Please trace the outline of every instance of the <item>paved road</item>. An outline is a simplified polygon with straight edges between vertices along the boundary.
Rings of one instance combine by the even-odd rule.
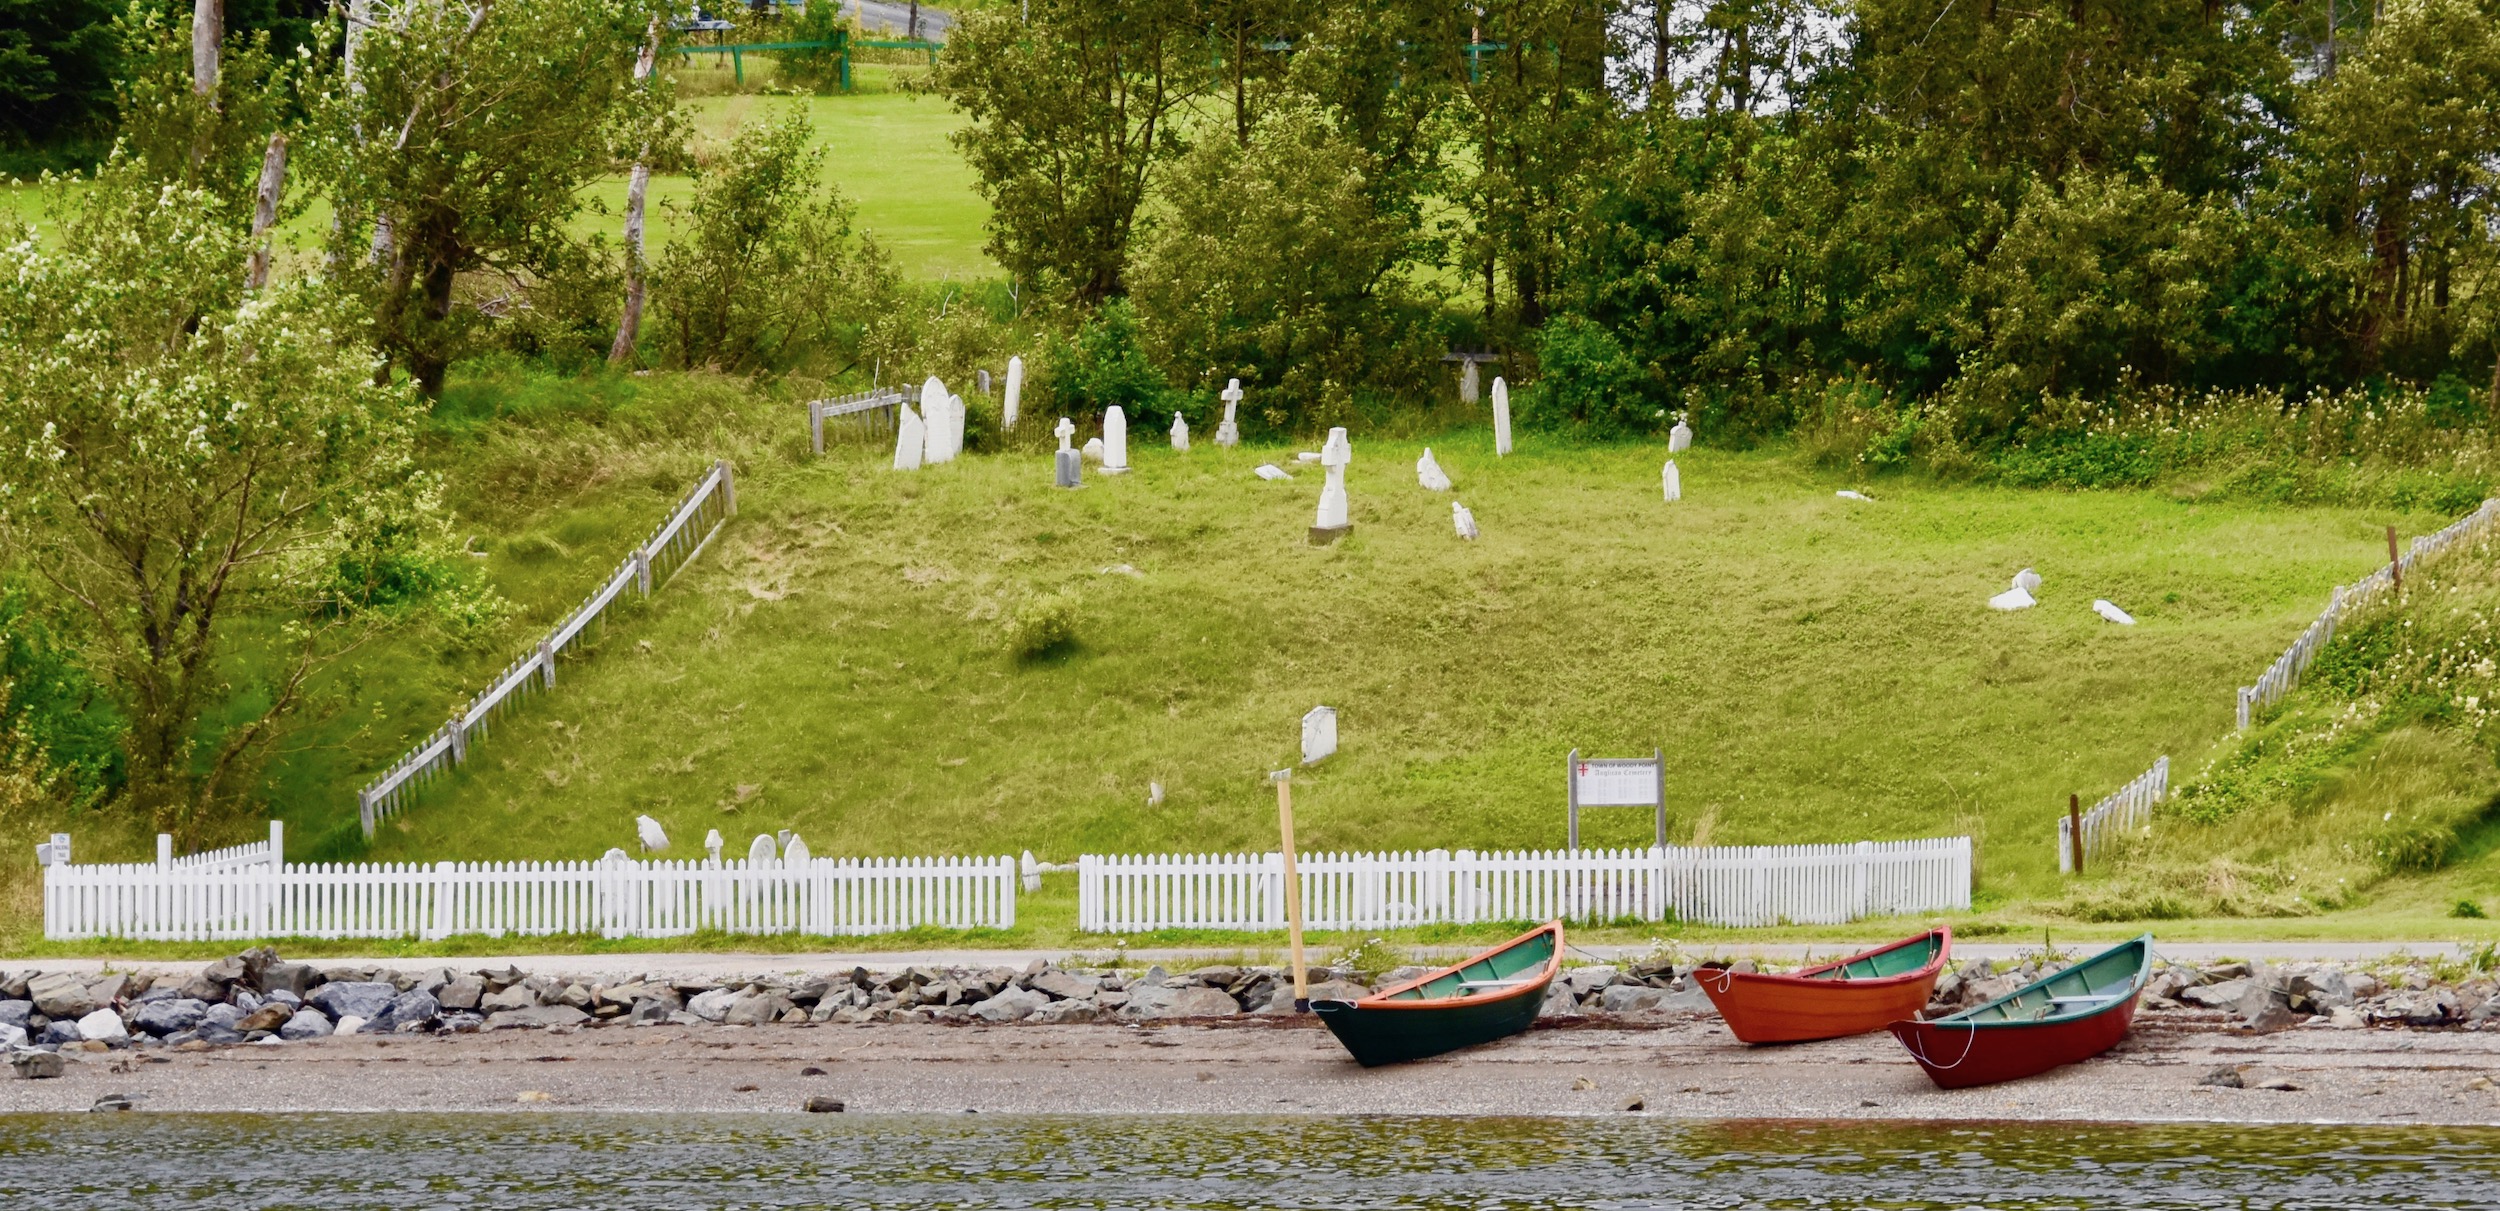
[[[351,957],[307,959],[317,965],[367,963],[406,971],[447,966],[462,970],[499,969],[509,965],[527,972],[629,977],[642,974],[717,979],[774,972],[844,970],[855,966],[890,971],[909,966],[982,968],[1005,966],[1020,968],[1037,959],[1060,962],[1072,956],[1065,950],[925,950],[919,951],[784,953],[617,953],[593,955],[509,955],[446,957]],[[2171,961],[2195,963],[2253,958],[2277,961],[2367,961],[2396,955],[2441,956],[2456,954],[2456,942],[2202,942],[2159,944],[2156,954]],[[1232,947],[1136,948],[1124,951],[1127,961],[1159,963],[1176,970],[1209,963],[1281,963],[1282,951]],[[25,968],[86,974],[102,971],[193,973],[202,965],[200,960],[0,959],[0,969]],[[1798,960],[1808,956],[1833,957],[1857,947],[1838,944],[1730,944],[1694,947],[1692,957]],[[2008,959],[2037,948],[2029,943],[1955,943],[1955,959]],[[1611,962],[1648,955],[1648,947],[1616,945],[1572,946],[1573,958],[1592,962]],[[1464,957],[1464,947],[1408,948],[1416,959]],[[1101,948],[1076,952],[1080,962],[1108,963],[1115,951]],[[2093,944],[2060,943],[2067,952],[2090,951]]]
[[[863,30],[873,36],[901,37],[905,35],[910,13],[908,4],[885,2],[881,0],[844,0],[843,9]],[[940,42],[955,19],[946,11],[922,5],[919,10],[919,37]]]

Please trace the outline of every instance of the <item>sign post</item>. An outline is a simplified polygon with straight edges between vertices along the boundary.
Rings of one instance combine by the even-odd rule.
[[[1569,810],[1567,848],[1579,849],[1579,816],[1581,807],[1621,806],[1650,807],[1654,813],[1654,847],[1664,849],[1666,845],[1663,750],[1653,750],[1653,757],[1624,759],[1582,758],[1577,748],[1569,752],[1566,769]]]

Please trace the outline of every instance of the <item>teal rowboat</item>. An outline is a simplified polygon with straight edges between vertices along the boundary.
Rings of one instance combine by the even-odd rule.
[[[1434,971],[1355,1001],[1316,1000],[1311,1007],[1361,1065],[1373,1067],[1432,1056],[1522,1033],[1532,1025],[1559,967],[1563,939],[1561,922],[1555,920],[1456,965]]]
[[[2026,1077],[2106,1052],[2125,1036],[2151,971],[2153,938],[2149,932],[1975,1008],[1935,1019],[1895,1021],[1888,1028],[1939,1087],[1957,1089]]]

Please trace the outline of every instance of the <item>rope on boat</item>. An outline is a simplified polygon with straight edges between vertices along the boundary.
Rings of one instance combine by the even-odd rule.
[[[1907,1046],[1922,1065],[1937,1071],[1948,1071],[1957,1067],[1968,1058],[1975,1046],[1976,1022],[1965,1022],[1967,1032],[1964,1052],[1951,1064],[1937,1064],[1927,1056],[1920,1041],[1905,1041]],[[1939,1023],[1924,1023],[1933,1026]],[[1913,1035],[1914,1039],[1921,1036]]]

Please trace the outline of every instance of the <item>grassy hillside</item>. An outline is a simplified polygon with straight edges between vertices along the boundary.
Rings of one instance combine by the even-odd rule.
[[[2426,530],[2442,519],[2200,503],[2151,492],[2074,494],[1893,483],[1870,505],[1834,499],[1839,481],[1785,452],[1694,451],[1682,460],[1687,500],[1657,500],[1657,450],[1528,442],[1500,461],[1479,429],[1432,440],[1486,535],[1471,545],[1452,536],[1446,498],[1414,486],[1415,443],[1356,440],[1353,537],[1327,549],[1303,541],[1320,476],[1268,485],[1248,472],[1289,450],[1169,452],[1140,424],[1135,474],[1055,493],[1039,453],[981,456],[907,477],[863,446],[804,461],[795,410],[712,383],[655,379],[501,387],[523,416],[461,436],[464,511],[499,582],[538,619],[552,618],[633,541],[712,448],[740,459],[742,515],[698,564],[627,622],[375,847],[384,858],[589,856],[624,840],[640,811],[687,839],[795,827],[830,853],[1228,849],[1265,843],[1271,802],[1260,776],[1291,758],[1299,714],[1320,702],[1342,711],[1345,751],[1307,776],[1302,829],[1311,846],[1552,846],[1562,839],[1562,755],[1668,750],[1674,835],[1745,844],[1976,832],[1986,897],[2053,894],[2052,822],[2070,789],[2091,798],[2167,752],[2189,764],[2228,729],[2231,689],[2267,661],[2328,590],[2377,559],[2383,524]],[[504,654],[359,668],[366,703],[277,770],[280,811],[308,839],[351,821],[354,782]],[[1001,650],[1001,617],[1030,595],[1067,588],[1082,596],[1077,644],[1033,661]],[[1997,615],[1983,601],[2025,564],[2047,577],[2041,609]],[[1638,842],[1646,823],[1630,811],[1591,819],[1592,843]],[[2092,596],[2117,599],[2143,621],[2123,630],[2089,613]]]

